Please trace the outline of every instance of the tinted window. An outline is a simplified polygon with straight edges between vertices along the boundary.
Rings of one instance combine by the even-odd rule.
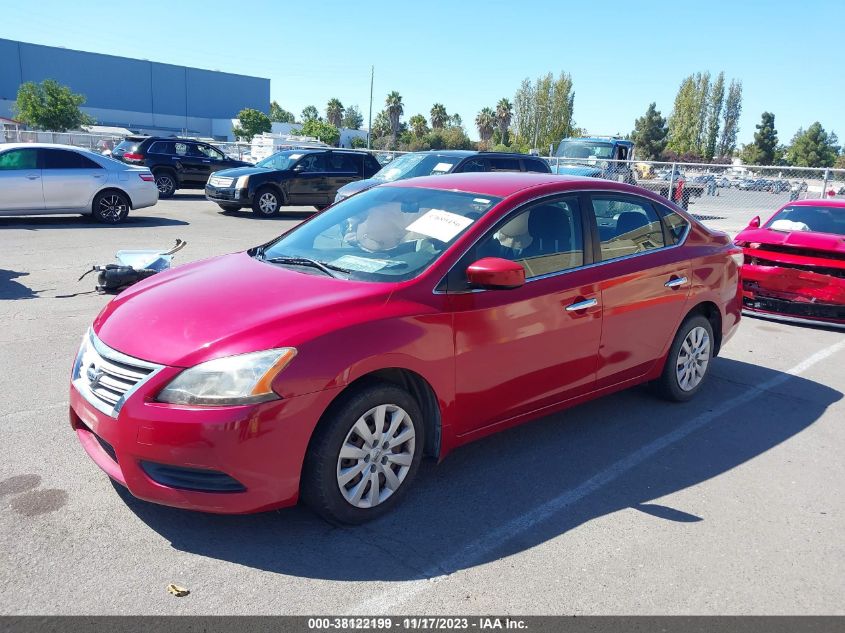
[[[458,171],[463,172],[482,172],[486,171],[486,167],[484,159],[479,158],[475,158],[468,161],[461,166]]]
[[[686,233],[689,223],[683,216],[665,207],[661,207],[661,212],[663,216],[663,220],[668,230],[670,241],[672,245],[679,243]]]
[[[41,150],[44,158],[43,165],[45,169],[103,169],[100,165],[80,154],[72,151],[53,149]]]
[[[322,172],[326,171],[326,162],[324,154],[308,154],[301,159],[297,165],[298,166],[302,166],[302,173]]]
[[[592,204],[598,227],[601,245],[600,259],[604,261],[663,247],[665,245],[662,224],[655,211],[649,203],[638,199],[621,196],[592,196]]]
[[[355,162],[354,157],[347,154],[337,153],[328,154],[327,160],[328,164],[328,170],[332,172],[337,172],[354,173],[358,172]]]
[[[154,141],[150,146],[147,153],[158,154],[169,154],[173,153],[172,147],[167,147],[172,144],[166,142],[160,141]],[[126,150],[129,151],[135,151],[133,150]]]
[[[378,171],[381,167],[377,160],[371,155],[367,155],[365,159],[366,161],[366,167],[368,171],[374,171],[372,172]]]
[[[523,163],[525,171],[530,172],[549,173],[550,170],[546,162],[541,160],[525,159],[524,158]]]
[[[490,171],[520,171],[520,167],[519,160],[515,158],[487,158],[490,167]]]
[[[191,155],[214,160],[223,160],[224,156],[221,152],[210,146],[197,144],[191,144]]]
[[[508,219],[480,242],[473,256],[477,259],[485,257],[498,257],[521,263],[526,271],[526,279],[582,266],[584,262],[583,235],[577,197],[536,204]]]
[[[21,149],[17,150],[11,150],[4,153],[0,154],[0,170],[12,170],[33,169],[37,169],[37,151],[34,149]]]

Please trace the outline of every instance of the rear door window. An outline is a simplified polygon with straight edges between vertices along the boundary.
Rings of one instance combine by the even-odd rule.
[[[519,159],[514,158],[492,157],[487,159],[489,166],[489,170],[494,172],[501,171],[521,171]]]
[[[661,219],[648,201],[630,196],[616,196],[592,195],[591,200],[599,233],[601,261],[605,261],[664,247],[665,243]]]
[[[328,154],[327,160],[328,164],[328,170],[335,173],[357,173],[358,171],[353,156],[347,154],[337,153]]]
[[[545,161],[540,160],[523,159],[523,165],[526,172],[548,173],[551,171]]]
[[[464,163],[457,171],[464,172],[483,172],[487,171],[485,160],[482,158],[474,158]]]
[[[37,151],[34,149],[16,149],[0,154],[0,170],[15,170],[34,169],[38,168]]]
[[[76,152],[58,149],[42,149],[43,165],[43,169],[102,169],[101,166],[92,160]]]

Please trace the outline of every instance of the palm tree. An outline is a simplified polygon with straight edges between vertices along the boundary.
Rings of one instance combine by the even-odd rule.
[[[508,131],[512,120],[513,112],[512,105],[506,97],[499,100],[496,109],[496,121],[500,135],[502,144],[508,145]]]
[[[485,107],[480,111],[475,120],[476,125],[478,130],[481,142],[486,146],[492,136],[494,128],[496,124],[496,116],[493,110],[489,107]]]
[[[416,137],[421,137],[428,132],[428,128],[426,118],[421,114],[416,114],[410,118],[409,123],[413,132]]]
[[[431,125],[433,129],[443,129],[449,119],[449,115],[448,115],[444,105],[439,103],[435,103],[430,110],[430,115]]]
[[[387,114],[389,118],[391,130],[392,141],[395,144],[400,124],[400,118],[404,111],[401,95],[396,91],[392,91],[387,96],[385,101]]]
[[[340,128],[345,109],[342,103],[337,98],[333,98],[328,101],[326,109],[326,115],[328,122],[338,128]]]

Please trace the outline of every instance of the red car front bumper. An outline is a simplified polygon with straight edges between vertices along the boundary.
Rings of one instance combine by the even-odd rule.
[[[70,391],[70,422],[86,452],[102,470],[140,499],[176,507],[218,513],[247,513],[294,505],[298,499],[300,474],[307,446],[316,423],[337,391],[329,390],[256,405],[232,407],[184,407],[156,403],[150,398],[178,371],[167,369],[128,398],[115,418],[96,409],[73,384]]]
[[[745,264],[742,268],[743,307],[748,312],[789,320],[835,326],[845,326],[845,277],[841,277],[812,271],[789,267]]]

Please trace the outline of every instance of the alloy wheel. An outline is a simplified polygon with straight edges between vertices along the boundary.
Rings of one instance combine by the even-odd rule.
[[[99,215],[104,221],[114,223],[120,222],[124,216],[128,213],[128,206],[125,200],[120,196],[116,194],[110,194],[101,198],[99,202]]]
[[[175,184],[173,180],[170,176],[166,175],[161,175],[156,178],[156,184],[160,194],[164,194],[166,195],[172,192],[175,188]]]
[[[690,330],[683,342],[678,353],[676,364],[676,375],[680,388],[685,391],[691,391],[696,388],[703,379],[710,359],[710,336],[705,328],[699,326]]]
[[[259,208],[262,214],[271,215],[275,213],[278,207],[278,201],[274,193],[266,192],[259,197]]]
[[[405,410],[395,404],[382,404],[369,410],[358,419],[348,433],[341,447],[337,462],[337,483],[342,494],[348,503],[359,508],[372,508],[384,502],[398,490],[409,473],[414,457],[416,445],[415,429],[410,417]]]

